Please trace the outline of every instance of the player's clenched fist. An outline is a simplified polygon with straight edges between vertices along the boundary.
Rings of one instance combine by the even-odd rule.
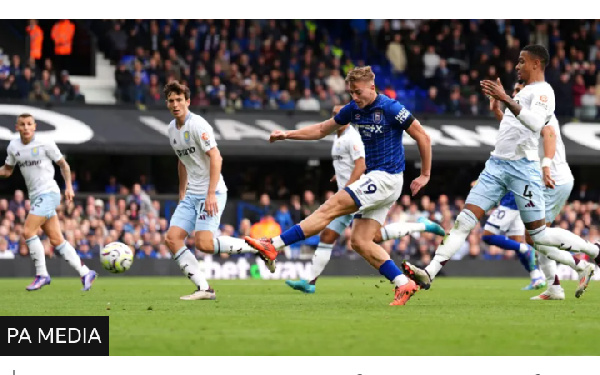
[[[275,130],[271,132],[270,139],[269,138],[270,143],[272,143],[276,141],[285,140],[286,138],[286,132],[284,131],[279,130]]]

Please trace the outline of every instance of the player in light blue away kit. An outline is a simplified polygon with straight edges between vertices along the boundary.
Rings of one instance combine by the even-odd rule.
[[[365,149],[359,133],[355,128],[349,124],[341,127],[337,130],[332,147],[332,155],[335,174],[332,180],[337,182],[338,190],[341,190],[358,180],[366,170],[365,157]],[[334,244],[344,231],[351,224],[353,215],[349,214],[339,217],[332,221],[320,235],[320,241],[312,259],[309,280],[287,280],[286,284],[296,290],[306,293],[316,293],[316,282],[330,260]],[[444,236],[445,232],[441,226],[421,216],[416,223],[399,222],[389,224],[381,228],[380,232],[375,234],[375,242],[379,243],[383,241],[399,238],[414,232],[429,232]],[[336,116],[343,107],[342,104],[334,107],[332,115]]]
[[[15,166],[19,166],[27,187],[31,204],[31,209],[26,219],[22,235],[27,245],[36,270],[36,278],[25,290],[32,291],[37,290],[51,283],[51,279],[46,268],[44,247],[37,235],[40,227],[49,238],[56,251],[60,255],[79,273],[83,287],[82,291],[89,291],[97,276],[96,272],[85,266],[70,243],[64,239],[56,212],[56,208],[60,203],[60,190],[54,178],[55,172],[53,162],[59,166],[66,185],[65,192],[65,202],[71,202],[74,196],[70,168],[54,141],[35,137],[36,124],[32,114],[22,114],[17,117],[16,129],[20,135],[19,139],[13,140],[9,143],[5,165],[0,168],[0,177],[6,178],[11,176]]]
[[[431,166],[431,144],[429,136],[407,108],[396,101],[375,91],[374,76],[370,66],[355,68],[348,73],[346,80],[353,100],[343,108],[336,116],[318,124],[305,127],[299,130],[271,132],[270,142],[288,139],[303,140],[314,140],[321,139],[352,122],[359,132],[365,147],[366,163],[366,174],[356,181],[338,192],[298,225],[294,226],[279,236],[272,239],[254,239],[246,236],[247,242],[269,259],[275,259],[279,251],[286,246],[319,233],[337,217],[355,213],[351,239],[352,248],[363,257],[384,276],[395,284],[395,297],[391,305],[404,305],[417,290],[416,284],[407,279],[382,247],[374,242],[375,237],[380,231],[390,208],[399,197],[401,192],[405,165],[402,137],[405,130],[417,143],[421,157],[421,175],[410,184],[413,196],[429,182]]]
[[[525,227],[520,217],[514,194],[509,191],[501,200],[499,205],[489,217],[485,225],[482,240],[489,245],[497,246],[507,250],[511,250],[515,251],[521,263],[530,275],[531,280],[530,284],[521,289],[526,290],[540,289],[546,286],[546,281],[544,275],[540,270],[536,261],[536,254],[534,248],[525,242]]]
[[[556,116],[552,116],[551,120],[541,130],[542,141],[539,148],[539,156],[542,160],[541,164],[545,186],[544,195],[546,214],[546,225],[551,226],[569,197],[574,184],[574,178],[566,159],[566,153],[559,126]],[[536,249],[540,254],[540,264],[549,287],[539,295],[531,298],[533,300],[564,300],[566,296],[556,273],[556,262],[569,266],[578,273],[579,285],[575,294],[578,299],[584,293],[595,270],[595,266],[583,260],[576,259],[569,253],[554,247],[540,245],[536,245]],[[492,98],[489,103],[497,119],[501,121],[504,115],[500,109],[497,101]],[[519,81],[514,86],[513,97],[523,89],[523,82]],[[527,235],[527,242],[534,246],[533,240]]]
[[[464,242],[470,232],[487,211],[497,204],[501,197],[509,190],[513,192],[523,221],[530,236],[536,246],[545,245],[567,251],[584,252],[597,262],[600,261],[600,245],[591,243],[561,228],[546,228],[544,186],[538,153],[538,144],[541,130],[553,118],[555,106],[554,90],[544,79],[544,71],[549,59],[547,49],[540,45],[528,45],[521,51],[516,69],[519,77],[527,85],[512,99],[497,82],[485,80],[480,83],[484,94],[504,103],[507,107],[501,122],[494,150],[475,186],[471,191],[466,201],[466,206],[456,219],[454,227],[438,248],[432,261],[425,269],[421,269],[407,262],[402,263],[404,272],[424,289],[428,289],[433,279]]]
[[[178,157],[179,193],[180,201],[172,217],[165,241],[180,269],[196,286],[196,291],[190,295],[182,296],[182,300],[214,300],[216,296],[215,291],[211,289],[199,265],[194,253],[187,248],[184,242],[187,236],[194,234],[196,248],[208,254],[258,252],[240,239],[227,236],[214,237],[213,233],[217,230],[227,199],[227,189],[221,174],[222,158],[216,143],[212,127],[202,117],[189,112],[190,98],[190,89],[174,81],[167,84],[164,89],[167,106],[174,118],[168,129],[169,143]],[[266,260],[267,267],[273,272],[275,267],[272,261]]]
[[[504,249],[515,251],[521,263],[530,274],[531,280],[530,284],[521,290],[530,290],[543,288],[547,284],[543,272],[541,272],[536,261],[536,255],[535,251],[531,245],[525,243],[525,226],[520,216],[514,195],[510,190],[501,200],[499,206],[489,218],[484,228],[484,233],[482,238],[487,244],[498,246]],[[494,114],[498,121],[502,121],[503,113],[497,100],[490,96],[490,109]],[[521,90],[522,86],[517,83],[512,94],[513,97]],[[502,83],[497,79],[498,84]]]

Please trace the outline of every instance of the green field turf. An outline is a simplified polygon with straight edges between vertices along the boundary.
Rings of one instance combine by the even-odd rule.
[[[105,277],[98,279],[90,293],[80,292],[79,278],[54,278],[51,285],[35,292],[24,291],[30,279],[0,279],[1,294],[0,315],[110,315],[110,355],[599,355],[600,351],[595,343],[600,335],[600,286],[593,281],[581,299],[574,298],[575,281],[564,282],[567,297],[566,301],[529,301],[536,292],[526,292],[519,289],[528,283],[526,279],[439,278],[429,291],[419,291],[406,306],[387,306],[393,297],[392,286],[375,278],[321,278],[315,295],[305,295],[292,290],[281,281],[242,280],[214,281],[210,284],[217,290],[217,301],[180,301],[179,296],[193,291],[192,285],[183,277]]]

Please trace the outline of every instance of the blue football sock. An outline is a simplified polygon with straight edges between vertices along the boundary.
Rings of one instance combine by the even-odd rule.
[[[386,261],[380,266],[379,271],[381,275],[385,276],[388,280],[393,281],[398,276],[403,273],[402,272],[396,265],[392,259]]]
[[[520,253],[522,252],[517,251],[517,255],[521,263],[528,272],[531,272],[533,269],[537,269],[537,266],[531,264],[530,254],[529,251],[525,253]]]
[[[280,235],[280,237],[283,241],[286,246],[301,241],[305,239],[305,236],[300,226],[301,225],[296,224]]]
[[[520,243],[502,235],[486,235],[482,237],[483,241],[489,245],[497,246],[507,250],[511,250],[519,252],[520,248]]]
[[[529,252],[525,253],[521,253],[520,249],[521,245],[520,243],[502,235],[486,235],[481,238],[486,244],[497,246],[507,250],[512,250],[516,252],[519,260],[527,271],[531,273],[532,269]]]

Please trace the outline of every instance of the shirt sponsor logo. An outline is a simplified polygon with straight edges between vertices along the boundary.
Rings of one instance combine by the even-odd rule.
[[[43,160],[26,160],[28,161],[19,162],[18,165],[21,168],[34,166],[41,165],[42,161]]]
[[[189,155],[194,153],[195,151],[195,147],[192,146],[192,147],[186,149],[180,150],[175,150],[178,156],[180,157]]]

